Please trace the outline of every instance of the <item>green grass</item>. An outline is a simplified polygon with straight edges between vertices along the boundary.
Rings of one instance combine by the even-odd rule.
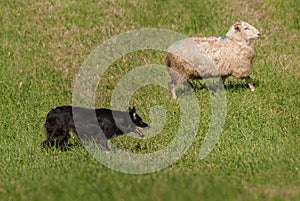
[[[0,2],[1,19],[0,30],[0,100],[0,200],[133,200],[300,200],[300,113],[299,28],[299,0],[285,1],[199,1],[195,0],[181,1],[77,1],[51,1],[47,3],[35,1],[5,1]],[[74,145],[67,151],[41,149],[40,144],[44,137],[43,125],[47,112],[54,106],[72,104],[73,83],[84,59],[100,44],[114,35],[140,28],[160,28],[175,31],[188,36],[223,36],[231,24],[239,18],[248,22],[261,31],[261,37],[255,44],[256,55],[251,74],[257,88],[252,94],[243,80],[228,79],[225,84],[227,103],[227,115],[222,134],[214,150],[203,160],[198,159],[199,151],[210,122],[210,101],[209,92],[202,88],[202,81],[192,81],[197,87],[195,93],[198,99],[200,123],[196,139],[188,151],[170,167],[158,172],[142,175],[125,174],[111,170],[93,158],[74,136],[71,140]],[[159,135],[143,141],[125,136],[112,140],[113,144],[134,153],[150,153],[161,149],[174,139],[180,116],[177,102],[171,99],[168,90],[155,86],[148,86],[138,90],[131,98],[130,103],[135,104],[142,117],[147,121],[151,120],[149,109],[159,104],[166,112],[166,124]],[[125,74],[137,66],[148,64],[164,64],[164,52],[147,50],[133,53],[125,56],[110,66],[103,76],[97,90],[96,107],[109,107],[113,88]]]

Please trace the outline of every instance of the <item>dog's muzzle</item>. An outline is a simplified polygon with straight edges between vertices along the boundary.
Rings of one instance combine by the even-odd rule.
[[[149,126],[146,127],[142,129],[140,128],[135,127],[137,128],[134,129],[134,133],[136,133],[139,137],[144,138],[143,129],[148,129],[151,127]]]

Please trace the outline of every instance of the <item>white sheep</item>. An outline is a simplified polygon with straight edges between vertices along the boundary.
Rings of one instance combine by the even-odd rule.
[[[231,26],[225,37],[220,37],[191,38],[178,41],[169,47],[167,51],[166,62],[171,79],[169,83],[169,89],[174,99],[177,98],[175,91],[176,85],[192,79],[199,79],[217,77],[221,76],[223,83],[228,76],[232,76],[238,79],[245,78],[252,92],[255,89],[249,74],[252,66],[252,61],[255,54],[254,52],[253,41],[258,39],[260,36],[260,32],[255,28],[246,22],[238,20],[235,24]]]

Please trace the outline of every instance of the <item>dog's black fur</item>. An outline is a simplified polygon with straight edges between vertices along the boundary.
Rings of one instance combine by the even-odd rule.
[[[42,147],[49,147],[54,146],[62,148],[65,148],[69,146],[68,141],[70,137],[69,131],[72,131],[80,140],[92,140],[107,150],[110,150],[107,143],[107,140],[113,137],[133,132],[144,138],[143,132],[137,127],[144,128],[149,128],[148,124],[144,122],[136,112],[135,107],[130,108],[126,111],[117,111],[103,108],[97,109],[92,109],[69,106],[61,106],[49,111],[44,126],[46,133],[46,140],[42,142]]]

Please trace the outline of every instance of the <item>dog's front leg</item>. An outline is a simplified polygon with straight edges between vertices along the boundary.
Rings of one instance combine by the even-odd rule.
[[[105,136],[101,136],[104,134],[99,134],[98,136],[97,134],[96,140],[95,138],[97,144],[99,145],[107,151],[110,151],[111,150],[108,145],[108,140]]]

